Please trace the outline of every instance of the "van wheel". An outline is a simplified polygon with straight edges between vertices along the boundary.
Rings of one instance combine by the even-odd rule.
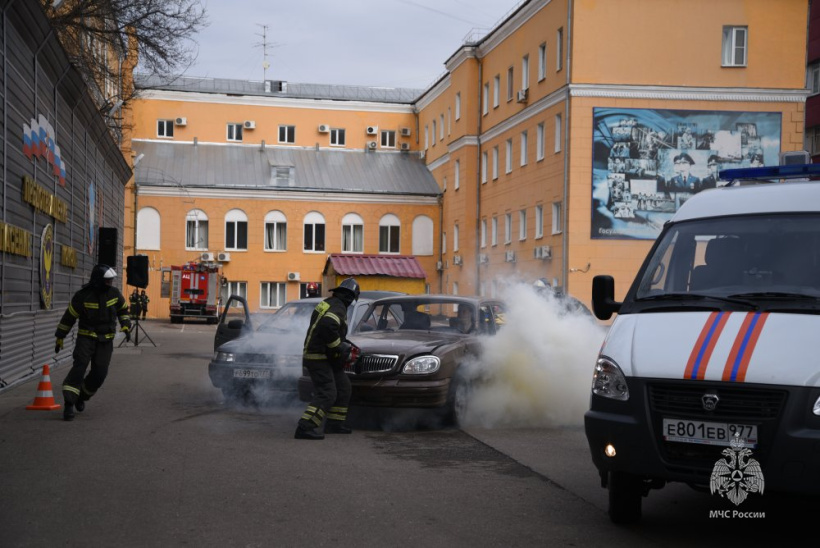
[[[609,497],[608,513],[612,522],[618,524],[634,523],[640,520],[642,513],[641,509],[643,493],[643,486],[640,478],[623,472],[609,472],[607,481]]]

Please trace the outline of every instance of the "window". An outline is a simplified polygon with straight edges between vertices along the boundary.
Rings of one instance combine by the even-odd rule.
[[[276,165],[271,165],[271,183],[276,186],[293,186],[294,166]]]
[[[452,293],[454,295],[459,295],[459,286],[458,282],[453,282],[452,288],[453,286]],[[458,305],[453,305],[453,307],[454,311],[458,311],[457,310]]]
[[[330,132],[330,146],[345,146],[346,142],[345,135],[345,129],[339,128],[332,128]]]
[[[480,229],[480,248],[486,248],[487,240],[487,220],[482,218]]]
[[[512,139],[508,139],[506,142],[506,149],[505,168],[507,174],[511,173],[512,169],[512,155],[513,151],[512,144]]]
[[[342,218],[342,252],[353,253],[363,253],[363,219],[357,214],[353,213],[349,213]]]
[[[444,116],[445,115],[441,114],[439,120],[439,139],[442,140],[444,139]]]
[[[452,113],[450,107],[448,107],[447,112],[447,134],[450,135],[451,133],[451,117]]]
[[[186,249],[197,250],[208,250],[208,216],[201,210],[195,209],[188,212],[186,216]]]
[[[511,213],[507,213],[504,218],[505,226],[504,225],[505,231],[504,237],[505,239],[505,244],[510,244],[512,240],[512,217]]]
[[[538,53],[538,81],[545,79],[547,70],[547,48],[546,43],[539,44]]]
[[[286,283],[282,282],[261,282],[260,289],[260,308],[278,308],[282,306],[286,303]]]
[[[507,101],[512,100],[514,92],[514,69],[512,66],[508,68],[507,75]]]
[[[529,87],[529,56],[525,54],[522,58],[522,89],[527,90]]]
[[[491,245],[496,246],[498,242],[498,220],[495,216],[492,218],[491,231]]]
[[[442,249],[442,254],[446,254],[447,252],[447,236],[446,232],[442,232],[442,239],[441,243]]]
[[[247,298],[247,282],[243,281],[229,281],[229,282],[221,286],[220,293],[223,303],[226,302],[231,295],[238,295],[244,298]],[[242,305],[238,301],[234,300],[232,306],[237,307]]]
[[[527,215],[526,210],[519,210],[519,240],[521,241],[526,240],[527,234]]]
[[[492,179],[497,181],[499,173],[499,150],[498,146],[495,146],[492,151],[493,156],[492,159]]]
[[[458,120],[460,119],[461,109],[461,97],[460,92],[457,92],[455,98],[455,119]]]
[[[535,208],[535,238],[538,239],[543,237],[543,206],[538,204]]]
[[[552,234],[558,234],[562,232],[562,202],[554,202],[552,206]]]
[[[227,141],[241,142],[243,139],[242,135],[243,127],[241,123],[227,123]]]
[[[425,125],[424,134],[424,148],[426,151],[429,147],[429,130],[427,125]]]
[[[295,143],[295,126],[289,125],[280,125],[279,130],[278,139],[279,143],[287,143],[291,144]]]
[[[483,151],[481,159],[481,181],[484,185],[487,181],[488,156],[488,154],[486,151]]]
[[[400,249],[400,223],[399,218],[392,214],[388,214],[383,216],[379,223],[379,253],[399,253]]]
[[[437,124],[436,119],[432,120],[432,146],[436,146],[436,136]]]
[[[386,148],[395,148],[396,144],[396,132],[393,130],[381,130],[381,147]]]
[[[455,253],[459,251],[459,225],[455,223],[454,227],[453,236],[453,252]]]
[[[500,75],[495,75],[493,83],[493,107],[496,108],[499,106],[500,96]]]
[[[562,68],[563,46],[563,28],[558,28],[556,36],[556,72],[560,72]]]
[[[820,93],[820,64],[813,64],[808,67],[807,72],[807,87],[812,95]]]
[[[447,189],[447,177],[445,176],[443,176],[442,189],[444,191],[448,190]]]
[[[310,212],[305,216],[304,223],[304,237],[303,250],[309,252],[319,252],[325,250],[325,221],[323,216],[317,212]]]
[[[287,251],[287,221],[285,215],[280,211],[272,211],[266,214],[264,221],[265,225],[264,248],[267,251]]]
[[[225,249],[230,250],[247,250],[248,234],[248,227],[247,216],[242,210],[236,209],[232,209],[225,215]]]
[[[454,166],[454,190],[458,190],[460,186],[460,161],[456,159]]]
[[[520,166],[527,166],[528,140],[528,134],[526,130],[521,133],[520,142],[521,147],[520,156]]]
[[[558,154],[561,150],[561,141],[562,129],[561,125],[562,123],[560,114],[555,116],[555,137],[554,152]]]
[[[412,226],[412,254],[419,256],[432,256],[434,253],[434,224],[431,217],[424,215],[419,215],[414,220]]]
[[[489,84],[488,82],[483,85],[482,109],[482,115],[488,115],[489,93]]]
[[[161,221],[159,212],[155,209],[151,207],[145,207],[140,209],[137,215],[137,237],[136,248],[142,250],[160,250],[160,231]]]
[[[537,161],[543,160],[545,153],[545,145],[544,122],[537,124],[536,139],[536,157]]]
[[[736,66],[741,67],[747,64],[746,54],[747,42],[747,27],[729,26],[723,26],[722,53],[722,66]]]
[[[172,138],[174,135],[174,120],[157,120],[157,136],[159,137]]]

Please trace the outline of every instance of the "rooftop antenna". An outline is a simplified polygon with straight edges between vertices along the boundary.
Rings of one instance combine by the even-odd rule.
[[[255,43],[253,47],[261,47],[263,51],[263,81],[266,81],[266,72],[270,65],[268,61],[268,48],[276,47],[280,44],[272,43],[267,42],[267,30],[270,25],[260,24],[256,24],[262,28],[262,33],[256,33],[256,35],[261,37],[263,41]]]

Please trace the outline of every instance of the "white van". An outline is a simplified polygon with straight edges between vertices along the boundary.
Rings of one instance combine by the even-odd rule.
[[[699,193],[690,198],[664,227],[622,303],[615,301],[612,276],[596,276],[593,281],[593,310],[602,321],[618,313],[601,348],[593,381],[590,409],[585,416],[585,428],[593,460],[609,493],[609,516],[617,523],[639,520],[643,495],[670,482],[682,482],[715,491],[720,482],[749,496],[769,491],[820,494],[820,185],[819,181],[725,187]],[[723,477],[720,473],[733,462],[728,454],[732,450],[744,457],[735,463],[758,463],[743,473]]]

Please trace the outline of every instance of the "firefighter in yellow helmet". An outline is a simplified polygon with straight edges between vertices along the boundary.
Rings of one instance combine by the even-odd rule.
[[[349,278],[341,282],[339,286],[330,290],[332,295],[318,304],[313,311],[304,344],[302,367],[307,370],[314,386],[314,395],[298,423],[294,437],[298,439],[321,440],[325,436],[319,429],[325,421],[324,433],[336,433],[349,434],[353,430],[345,423],[351,392],[351,385],[344,370],[344,365],[356,351],[356,347],[346,339],[348,327],[346,321],[348,307],[359,298],[360,288],[355,279]]]
[[[67,422],[75,418],[74,409],[81,413],[84,409],[86,401],[94,395],[105,380],[113,351],[113,343],[118,320],[127,340],[130,340],[130,320],[127,302],[121,293],[113,284],[116,274],[113,268],[103,264],[98,264],[93,268],[90,281],[75,293],[55,332],[56,341],[55,354],[63,348],[63,342],[77,320],[79,320],[77,337],[73,357],[73,365],[63,382],[62,389],[65,404],[63,417]],[[89,373],[84,376],[90,362],[91,366]]]

